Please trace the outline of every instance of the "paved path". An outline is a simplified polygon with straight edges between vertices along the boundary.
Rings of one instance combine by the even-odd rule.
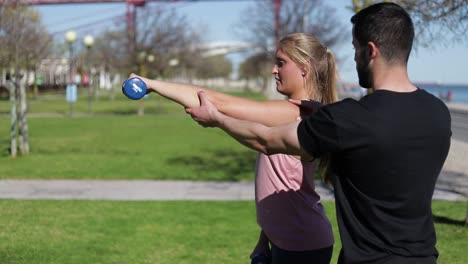
[[[225,182],[203,181],[179,181],[135,180],[127,181],[125,180],[0,180],[0,198],[23,199],[51,199],[66,200],[70,199],[83,200],[254,200],[254,186],[253,182]],[[333,192],[320,184],[317,189],[323,198],[328,200],[333,199]]]
[[[168,181],[134,180],[131,181],[119,180],[12,180],[0,180],[0,199],[30,199],[63,200],[131,200],[135,201],[152,200],[220,200],[224,201],[235,200],[254,200],[254,186],[253,182],[205,182],[183,181]],[[464,200],[463,196],[448,190],[437,188],[434,195],[434,199],[439,200]],[[318,183],[316,189],[323,200],[333,200],[333,192],[322,184]]]
[[[452,137],[450,150],[442,171],[438,179],[437,186],[439,190],[444,190],[461,196],[468,197],[468,164],[467,160],[468,152],[468,105],[464,104],[449,103],[448,106],[452,115]]]
[[[459,140],[464,142],[468,142],[468,105],[462,104],[448,104],[449,109],[450,109],[452,121],[452,139],[454,139]]]

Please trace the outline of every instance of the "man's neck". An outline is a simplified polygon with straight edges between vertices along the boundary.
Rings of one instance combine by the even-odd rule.
[[[418,89],[409,79],[406,66],[396,65],[385,65],[374,71],[374,79],[373,86],[374,90],[387,90],[397,92],[412,92]]]

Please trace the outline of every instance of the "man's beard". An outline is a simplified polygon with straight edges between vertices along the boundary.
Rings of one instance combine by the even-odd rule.
[[[357,70],[359,81],[360,86],[364,88],[370,89],[373,85],[372,74],[371,70],[368,64],[366,65],[359,65],[357,66]]]

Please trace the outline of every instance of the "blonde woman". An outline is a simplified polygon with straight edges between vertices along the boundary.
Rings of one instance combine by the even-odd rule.
[[[273,263],[329,263],[332,255],[334,241],[331,225],[320,202],[320,196],[315,192],[314,173],[319,167],[318,161],[302,160],[298,157],[284,154],[266,155],[259,152],[256,164],[255,175],[255,194],[257,221],[261,229],[259,239],[250,257],[255,259],[261,256]],[[272,72],[276,81],[277,91],[290,99],[303,100],[313,100],[325,105],[336,101],[336,83],[335,62],[333,54],[315,37],[304,33],[293,33],[284,37],[279,41],[276,53],[276,60]],[[184,84],[151,80],[131,73],[130,77],[139,77],[145,82],[150,92],[155,92],[188,108],[200,106],[198,92],[203,91],[220,112],[234,118],[256,122],[269,126],[275,126],[289,123],[304,116],[299,107],[285,100],[267,101],[255,101],[229,95],[200,87]],[[326,162],[322,159],[320,168],[323,174],[326,170]]]

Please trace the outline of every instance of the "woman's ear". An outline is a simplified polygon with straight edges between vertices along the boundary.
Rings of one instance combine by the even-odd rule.
[[[304,66],[302,67],[301,68],[301,74],[303,77],[307,75],[308,73],[308,69]]]

